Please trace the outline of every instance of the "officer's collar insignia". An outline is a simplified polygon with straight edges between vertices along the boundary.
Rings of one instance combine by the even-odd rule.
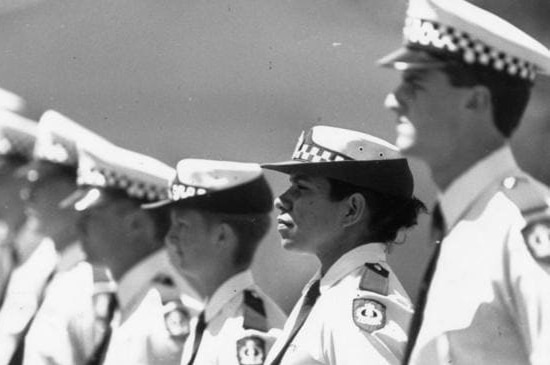
[[[546,216],[539,220],[531,222],[522,230],[522,233],[528,248],[534,258],[538,261],[545,264],[550,265],[550,217]]]
[[[240,365],[262,365],[265,359],[265,340],[257,336],[249,336],[242,338],[237,341],[237,354],[238,360]]]
[[[366,298],[356,298],[353,302],[353,319],[355,324],[361,329],[371,333],[384,327],[386,323],[386,307],[378,301]]]
[[[179,301],[172,301],[165,304],[164,317],[166,328],[171,337],[178,339],[185,340],[189,334],[190,330],[190,315],[188,311],[183,306]]]

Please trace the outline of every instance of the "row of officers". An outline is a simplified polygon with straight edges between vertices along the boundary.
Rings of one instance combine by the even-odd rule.
[[[401,83],[385,100],[398,119],[396,145],[362,132],[320,125],[302,133],[289,161],[263,164],[184,158],[173,168],[149,156],[121,148],[53,110],[43,114],[38,123],[25,119],[6,103],[0,114],[0,213],[3,224],[0,258],[0,364],[198,364],[455,364],[550,364],[550,192],[518,167],[507,141],[519,123],[537,74],[550,73],[550,50],[513,25],[463,0],[410,0],[404,31],[404,46],[378,62],[401,72]],[[413,178],[405,155],[426,160],[440,193],[432,214],[433,251],[414,306],[387,261],[387,255],[402,231],[416,226],[418,215],[428,210],[413,194]],[[314,255],[321,264],[288,317],[255,283],[250,268],[256,249],[272,225],[276,225],[284,249]],[[289,175],[289,189],[274,199],[262,168]],[[279,215],[271,223],[273,204]]]

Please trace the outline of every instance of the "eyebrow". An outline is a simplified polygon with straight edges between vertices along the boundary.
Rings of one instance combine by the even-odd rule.
[[[306,175],[291,175],[289,179],[290,182],[292,183],[296,183],[300,181],[309,182],[310,180],[310,178]]]
[[[425,80],[427,76],[427,72],[424,70],[415,70],[403,74],[402,79],[406,82],[412,82]]]

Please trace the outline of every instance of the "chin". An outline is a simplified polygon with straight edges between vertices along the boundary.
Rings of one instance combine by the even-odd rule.
[[[306,252],[303,248],[303,244],[294,240],[286,238],[281,240],[281,244],[284,250],[302,253]]]

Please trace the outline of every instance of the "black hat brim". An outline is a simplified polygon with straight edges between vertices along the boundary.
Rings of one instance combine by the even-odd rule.
[[[276,163],[261,164],[263,168],[280,172],[287,174],[302,174],[310,176],[319,176],[342,181],[356,186],[370,189],[385,194],[408,198],[412,196],[414,187],[413,178],[407,160],[403,158],[402,159],[367,161],[361,161],[313,162],[291,161]]]
[[[169,205],[174,204],[174,202],[173,201],[169,199],[164,199],[166,200],[162,200],[150,203],[146,203],[141,205],[141,208],[146,210],[162,208],[162,207],[166,207]]]

